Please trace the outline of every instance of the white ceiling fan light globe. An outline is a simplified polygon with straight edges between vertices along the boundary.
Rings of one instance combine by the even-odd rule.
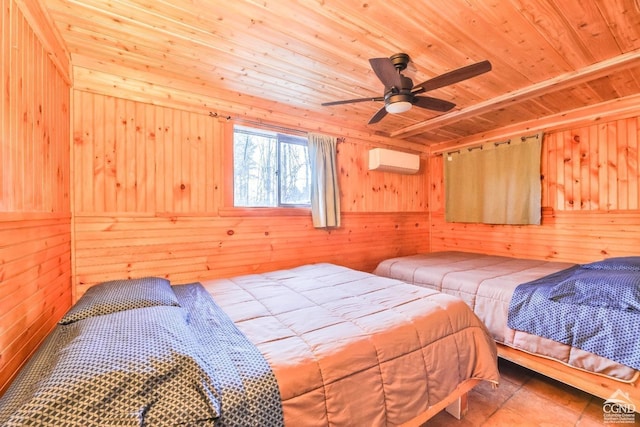
[[[388,113],[395,114],[403,113],[411,109],[412,105],[410,102],[406,101],[396,101],[396,102],[385,104],[385,108]]]
[[[392,93],[387,95],[385,101],[385,108],[387,112],[393,114],[397,114],[405,112],[411,109],[412,105],[412,99],[410,94],[400,93]]]

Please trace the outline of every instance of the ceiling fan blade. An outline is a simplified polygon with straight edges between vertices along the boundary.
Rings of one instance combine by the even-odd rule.
[[[433,78],[414,86],[414,90],[413,93],[416,94],[446,86],[465,80],[490,71],[492,67],[490,61],[487,60],[456,69]]]
[[[377,111],[372,117],[368,123],[369,124],[373,124],[378,122],[387,115],[387,112],[385,107],[383,107]]]
[[[455,104],[441,99],[424,96],[415,96],[412,103],[418,107],[437,111],[441,112],[445,112],[450,110],[455,107]]]
[[[389,89],[393,87],[401,88],[402,84],[400,75],[390,58],[371,58],[369,60],[371,67],[385,87],[385,89]]]
[[[323,103],[320,105],[324,106],[341,105],[341,104],[354,103],[370,101],[384,101],[384,97],[369,97],[367,98],[362,98],[346,100],[335,101]]]

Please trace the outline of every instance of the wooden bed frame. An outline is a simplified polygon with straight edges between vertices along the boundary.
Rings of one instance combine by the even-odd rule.
[[[640,377],[637,373],[633,381],[629,382],[621,381],[605,376],[570,366],[557,360],[534,354],[496,342],[498,349],[498,356],[503,359],[519,365],[597,397],[607,400],[619,391],[627,395],[636,408],[636,412],[640,413]],[[387,277],[400,278],[393,275],[380,274]],[[413,283],[417,286],[430,286],[420,283]]]
[[[497,343],[499,357],[519,365],[590,394],[606,400],[619,390],[627,394],[636,405],[637,413],[640,408],[640,377],[632,383],[617,381],[604,376],[573,368],[558,361],[539,356],[501,344]],[[462,383],[447,397],[413,419],[401,425],[401,427],[418,427],[443,410],[445,410],[456,418],[461,419],[468,411],[467,395],[481,380],[470,379]]]
[[[619,390],[627,394],[636,406],[636,413],[640,407],[640,378],[636,378],[635,383],[630,383],[613,380],[607,377],[570,367],[560,362],[539,356],[498,343],[498,356],[501,358],[537,372],[548,377],[568,385],[605,400],[611,397],[615,392]]]
[[[421,426],[427,421],[439,413],[444,410],[456,418],[461,420],[467,412],[468,406],[467,394],[477,385],[483,381],[478,379],[468,379],[458,385],[455,390],[441,401],[430,407],[424,412],[420,414],[416,417],[400,425],[400,427],[417,427]]]

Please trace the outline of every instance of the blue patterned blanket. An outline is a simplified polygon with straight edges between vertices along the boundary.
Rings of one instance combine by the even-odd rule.
[[[121,281],[109,290],[90,293],[65,316],[22,370],[0,401],[0,426],[172,426],[179,425],[240,426],[282,426],[283,419],[279,389],[270,367],[261,354],[236,327],[199,283],[172,287],[156,278],[132,285],[130,281]],[[137,290],[114,304],[114,295],[121,295],[129,289]]]
[[[510,328],[523,331],[576,347],[640,370],[640,270],[633,268],[620,268],[621,263],[614,268],[609,268],[611,264],[594,263],[581,266],[576,266],[521,285],[516,288],[509,307],[508,324]]]

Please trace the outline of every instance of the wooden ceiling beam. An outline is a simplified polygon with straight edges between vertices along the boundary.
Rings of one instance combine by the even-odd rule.
[[[478,134],[446,142],[429,145],[431,154],[439,154],[454,149],[458,149],[485,143],[499,141],[507,139],[541,131],[548,132],[564,129],[588,126],[596,122],[615,120],[637,116],[640,105],[640,93],[626,97],[604,102],[599,104],[587,106],[551,115],[538,119],[520,123],[487,132],[482,134]]]
[[[581,84],[636,66],[640,65],[640,49],[599,62],[574,72],[570,72],[504,95],[490,99],[460,110],[411,125],[390,133],[390,138],[407,138],[457,121],[489,112],[498,110],[517,103],[549,93],[572,87]]]

